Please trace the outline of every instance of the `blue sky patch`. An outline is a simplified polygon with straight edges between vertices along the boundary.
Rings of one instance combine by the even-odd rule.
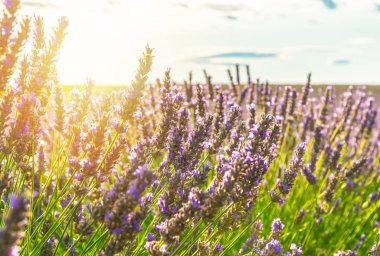
[[[334,60],[333,64],[336,65],[346,65],[350,63],[351,62],[347,59],[336,59],[338,60]]]
[[[332,0],[322,0],[322,1],[324,4],[328,9],[335,9],[337,8],[337,4]]]

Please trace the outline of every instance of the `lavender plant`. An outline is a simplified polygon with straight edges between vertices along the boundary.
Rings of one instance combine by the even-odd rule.
[[[350,87],[346,92],[337,92],[338,87],[326,87],[324,92],[313,89],[310,73],[304,87],[276,86],[253,79],[250,69],[246,66],[247,82],[243,81],[239,65],[235,65],[236,79],[228,69],[229,83],[225,85],[214,85],[210,75],[204,70],[205,84],[193,82],[192,72],[183,84],[175,83],[168,69],[162,81],[151,84],[148,79],[153,60],[153,50],[147,47],[140,60],[138,69],[131,85],[116,92],[95,93],[96,86],[89,80],[84,89],[68,91],[60,85],[56,76],[55,60],[60,50],[68,23],[65,18],[61,18],[50,39],[46,39],[42,18],[19,17],[20,2],[16,0],[6,0],[0,22],[0,246],[3,255],[300,255],[379,255],[380,188],[380,134],[376,103],[371,90]]]

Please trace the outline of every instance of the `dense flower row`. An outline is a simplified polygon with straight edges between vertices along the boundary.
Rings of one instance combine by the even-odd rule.
[[[240,66],[236,66],[236,77],[228,70],[230,81],[228,85],[216,85],[205,70],[205,84],[192,82],[192,73],[182,85],[171,80],[170,70],[153,84],[146,83],[153,59],[153,51],[148,47],[139,62],[139,67],[134,80],[128,88],[97,95],[90,80],[84,90],[65,91],[57,81],[54,63],[64,36],[67,22],[63,17],[50,40],[45,39],[42,18],[18,18],[19,0],[6,0],[0,25],[0,184],[1,204],[0,251],[5,255],[297,255],[345,255],[380,254],[379,226],[380,188],[380,138],[375,101],[370,92],[360,88],[350,88],[344,93],[335,93],[335,88],[329,86],[313,93],[310,74],[304,87],[276,86],[251,78],[250,69],[246,66],[247,82],[242,82]]]

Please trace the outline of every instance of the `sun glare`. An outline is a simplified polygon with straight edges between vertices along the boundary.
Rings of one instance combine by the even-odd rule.
[[[69,1],[50,2],[40,6],[34,5],[27,5],[23,12],[43,16],[46,27],[53,27],[57,22],[57,17],[66,15],[70,24],[63,52],[58,61],[58,69],[61,82],[65,84],[85,83],[87,76],[93,78],[97,84],[128,84],[133,77],[135,72],[136,60],[146,45],[155,43],[161,22],[152,20],[153,11],[160,11],[160,6],[151,1],[87,1],[67,0]],[[146,8],[149,3],[150,8]]]

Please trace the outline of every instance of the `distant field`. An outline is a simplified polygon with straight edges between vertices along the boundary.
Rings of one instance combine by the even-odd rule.
[[[122,89],[127,87],[129,85],[95,85],[94,88],[95,91],[105,91]],[[380,91],[380,85],[353,85],[351,86],[358,87],[364,87],[372,91]],[[85,85],[63,85],[64,90],[70,90],[75,88],[80,90],[81,89],[85,88]],[[331,85],[338,91],[343,91],[352,85],[347,85],[337,84],[335,85]],[[312,83],[312,87],[316,89],[321,88],[325,88],[327,85],[318,84],[314,85]],[[301,87],[305,85],[303,84],[289,84],[290,86],[297,87]],[[270,84],[270,86],[278,86],[276,85],[284,86],[289,85],[287,84]]]
[[[115,90],[122,90],[128,87],[126,86],[128,85],[95,85],[93,89],[94,93],[101,92],[105,92]],[[356,88],[358,87],[367,89],[367,91],[371,92],[375,98],[377,102],[380,100],[380,85],[354,85],[352,86]],[[75,88],[79,90],[83,90],[85,87],[85,85],[64,85],[63,88],[64,88],[64,92],[68,92]],[[338,84],[336,85],[331,85],[335,88],[334,89],[338,94],[347,90],[350,86],[351,85],[346,85]],[[272,87],[289,85],[294,87],[297,88],[297,87],[301,88],[305,84],[271,84],[270,86]],[[312,88],[313,88],[315,92],[316,90],[320,90],[326,87],[328,85],[323,85],[319,84],[315,85],[312,84]]]

